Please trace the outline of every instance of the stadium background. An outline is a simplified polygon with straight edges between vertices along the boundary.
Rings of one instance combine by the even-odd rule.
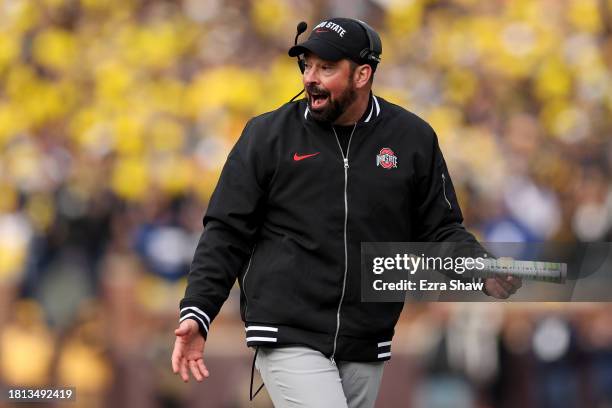
[[[421,115],[437,130],[466,219],[465,224],[484,241],[544,241],[584,242],[612,240],[612,0],[283,1],[211,0],[2,0],[0,8],[0,385],[76,385],[77,407],[247,407],[251,354],[244,344],[235,291],[213,326],[205,357],[213,376],[203,385],[185,385],[170,372],[170,354],[185,274],[201,229],[201,218],[227,153],[249,117],[278,107],[301,89],[296,62],[285,55],[301,19],[312,25],[328,15],[360,17],[379,30],[385,50],[373,87],[376,93]],[[419,304],[405,309],[394,343],[394,358],[387,366],[377,407],[612,407],[612,310],[608,304]],[[252,406],[269,407],[267,396],[258,396]]]

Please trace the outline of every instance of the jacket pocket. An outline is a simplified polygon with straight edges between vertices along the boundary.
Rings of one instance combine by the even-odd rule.
[[[442,181],[442,187],[443,197],[450,211],[452,208],[450,201],[448,199],[446,191],[446,177],[443,171],[441,175]]]
[[[249,272],[251,271],[251,267],[257,246],[256,243],[252,249],[248,264],[242,277],[240,286],[244,297],[244,314],[245,320],[247,317],[248,309],[248,305],[247,284],[247,279],[249,276]]]

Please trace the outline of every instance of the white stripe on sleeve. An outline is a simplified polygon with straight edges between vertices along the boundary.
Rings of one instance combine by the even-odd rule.
[[[247,337],[246,340],[247,342],[254,341],[273,342],[277,342],[277,338],[265,337]]]
[[[181,322],[190,317],[194,317],[195,318],[202,323],[203,326],[207,334],[208,332],[208,327],[200,317],[194,313],[190,313],[185,315],[179,319],[179,322]]]
[[[208,324],[210,324],[210,319],[207,314],[197,307],[193,306],[187,306],[180,310],[181,313],[189,309],[199,313],[207,320]]]

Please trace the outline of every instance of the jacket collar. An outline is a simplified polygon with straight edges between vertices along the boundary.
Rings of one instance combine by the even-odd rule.
[[[371,91],[370,93],[369,110],[367,116],[361,118],[359,123],[367,123],[376,118],[380,115],[381,109],[378,99]],[[307,101],[306,101],[304,112],[304,119],[310,121],[315,121],[310,114]]]

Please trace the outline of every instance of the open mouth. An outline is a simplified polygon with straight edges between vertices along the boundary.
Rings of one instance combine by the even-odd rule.
[[[319,109],[324,106],[327,102],[329,98],[329,95],[325,93],[311,93],[309,94],[310,100],[310,104],[312,109]]]

